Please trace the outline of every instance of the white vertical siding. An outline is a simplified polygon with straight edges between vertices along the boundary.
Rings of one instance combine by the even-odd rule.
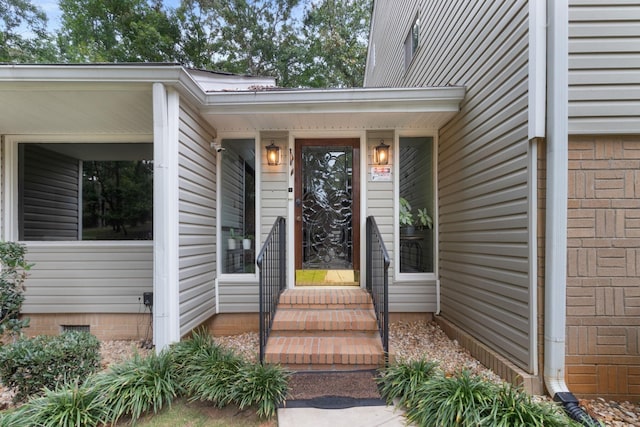
[[[179,143],[179,282],[180,335],[184,335],[215,314],[216,241],[216,159],[215,150],[210,149],[209,145],[213,138],[212,132],[202,119],[185,103],[181,102],[180,110]]]
[[[525,0],[482,2],[450,1],[420,2],[420,45],[406,73],[403,64],[403,43],[415,15],[416,1],[400,5],[383,2],[375,2],[373,39],[376,43],[376,67],[367,71],[367,84],[371,86],[434,86],[465,85],[467,92],[460,111],[439,133],[438,155],[439,269],[441,284],[441,314],[524,369],[533,371],[530,325],[529,289],[531,282],[529,275],[528,150],[527,132],[528,102],[528,4]]]
[[[611,134],[640,133],[640,1],[604,0],[569,0],[569,132],[573,134]]]
[[[133,242],[27,242],[27,261],[34,264],[26,283],[25,301],[23,305],[23,312],[27,314],[34,313],[140,313],[145,311],[141,301],[143,292],[151,292],[153,288],[152,281],[152,251],[153,243],[149,241]]]

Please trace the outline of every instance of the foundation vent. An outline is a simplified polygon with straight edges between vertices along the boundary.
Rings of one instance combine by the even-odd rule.
[[[90,332],[90,326],[88,325],[61,325],[62,331],[63,332],[73,331],[78,332]]]

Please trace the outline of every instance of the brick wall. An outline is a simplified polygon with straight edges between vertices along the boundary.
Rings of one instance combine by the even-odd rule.
[[[42,335],[57,335],[61,333],[64,326],[89,326],[90,332],[101,340],[151,340],[153,336],[150,314],[98,314],[29,314],[30,326],[22,331],[29,336]]]
[[[598,396],[620,400],[640,400],[640,136],[608,137],[571,137],[569,150],[567,312],[567,383],[573,392],[583,397]]]

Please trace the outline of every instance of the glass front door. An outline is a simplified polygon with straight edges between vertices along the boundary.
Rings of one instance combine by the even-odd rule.
[[[359,163],[359,139],[340,139],[338,140],[296,140],[296,157],[297,163],[295,204],[296,218],[296,270],[359,270],[359,175],[357,171]]]

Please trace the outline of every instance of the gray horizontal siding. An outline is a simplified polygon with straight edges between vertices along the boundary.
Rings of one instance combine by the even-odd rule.
[[[466,95],[459,113],[440,131],[438,150],[438,193],[439,269],[441,284],[441,314],[522,368],[532,371],[531,311],[529,296],[532,281],[529,275],[529,203],[527,122],[528,118],[528,1],[494,2],[439,1],[420,3],[420,45],[407,71],[398,56],[403,54],[402,45],[415,15],[412,6],[403,7],[387,2],[375,2],[373,37],[376,42],[376,68],[367,70],[367,84],[374,86],[436,86],[457,85],[466,86]]]
[[[20,181],[19,198],[20,220],[19,227],[21,240],[38,241],[58,241],[79,240],[80,193],[80,164],[79,160],[47,149],[35,144],[20,144]]]
[[[639,1],[569,0],[569,132],[576,134],[611,134],[640,133],[640,42],[640,5]]]
[[[216,158],[209,145],[213,135],[195,112],[183,103],[180,108],[178,173],[179,179],[179,289],[180,332],[183,336],[215,314],[216,242]]]
[[[34,265],[25,284],[26,288],[23,310],[24,314],[49,313],[138,313],[144,310],[141,301],[142,294],[153,290],[152,280],[153,252],[153,242],[103,243],[27,243],[27,260]]]

